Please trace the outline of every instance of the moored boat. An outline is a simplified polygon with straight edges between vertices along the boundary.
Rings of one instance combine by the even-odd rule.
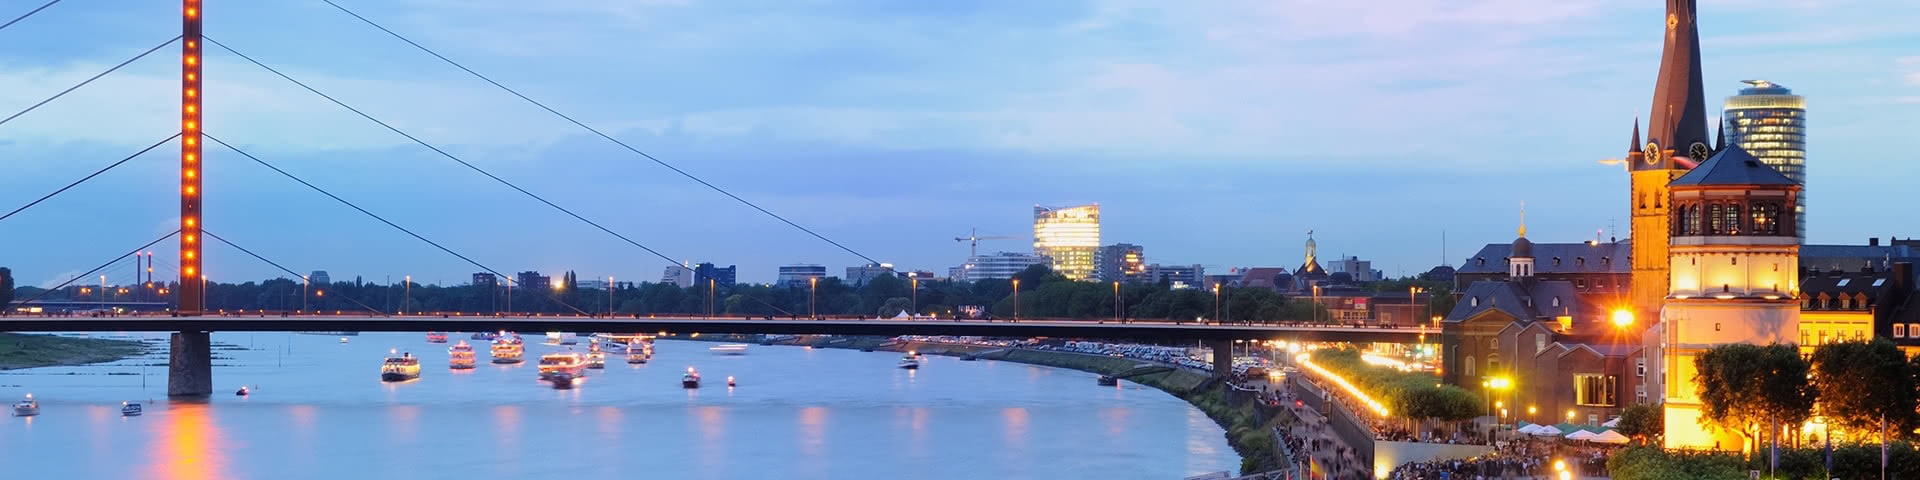
[[[499,364],[517,364],[524,361],[524,344],[518,336],[503,333],[495,338],[491,347],[492,363]]]
[[[919,369],[921,361],[916,352],[908,351],[901,359],[898,364],[898,367],[904,369]]]
[[[448,334],[437,332],[428,332],[425,337],[429,343],[446,343],[448,340]]]
[[[449,367],[452,369],[473,369],[476,365],[476,354],[472,347],[464,341],[462,341],[449,348]]]
[[[553,353],[544,355],[540,358],[538,366],[540,379],[558,382],[570,382],[575,378],[582,375],[587,361],[578,353],[566,352],[568,353]]]
[[[1107,375],[1100,375],[1097,379],[1097,384],[1101,386],[1117,386],[1118,382],[1118,378]]]
[[[418,359],[409,353],[405,353],[398,356],[392,356],[390,351],[390,356],[385,359],[381,371],[381,380],[388,382],[399,382],[418,378],[420,374],[420,367]]]
[[[683,388],[690,389],[699,388],[700,384],[700,375],[693,367],[689,367],[683,376],[682,381]]]
[[[140,416],[143,412],[143,408],[140,403],[123,401],[122,412],[123,416]]]
[[[491,341],[495,338],[495,334],[488,332],[476,332],[471,335],[469,339],[476,340],[487,340]]]
[[[748,344],[721,344],[709,348],[709,352],[722,355],[744,355],[748,347]]]
[[[13,406],[13,414],[16,416],[26,417],[39,415],[40,411],[37,402],[31,394],[27,394],[24,399]]]
[[[632,364],[646,364],[650,359],[650,348],[641,345],[637,343],[631,343],[626,347],[627,357],[627,363]]]

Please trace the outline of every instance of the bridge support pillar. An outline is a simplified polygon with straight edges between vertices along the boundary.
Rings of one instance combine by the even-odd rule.
[[[1232,372],[1232,340],[1211,340],[1206,343],[1212,350],[1213,375],[1217,377],[1223,377],[1230,376]]]
[[[169,396],[206,396],[212,394],[210,333],[206,332],[178,332],[172,334],[170,340],[169,371],[167,384]]]

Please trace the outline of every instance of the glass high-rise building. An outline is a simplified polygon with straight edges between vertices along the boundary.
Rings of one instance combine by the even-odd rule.
[[[1795,207],[1796,235],[1804,242],[1805,236],[1805,206],[1807,202],[1805,167],[1805,103],[1803,97],[1793,94],[1787,87],[1764,80],[1746,80],[1747,87],[1739,90],[1739,94],[1726,98],[1723,117],[1727,141],[1741,146],[1761,162],[1774,168],[1784,175],[1802,185]]]
[[[1034,254],[1051,258],[1051,269],[1073,280],[1085,280],[1095,278],[1095,256],[1100,246],[1099,206],[1096,204],[1061,208],[1034,206]]]

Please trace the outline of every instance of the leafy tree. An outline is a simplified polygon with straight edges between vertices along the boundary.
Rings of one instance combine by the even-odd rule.
[[[882,318],[894,317],[911,308],[911,300],[906,297],[894,297],[887,300],[878,308],[877,315]]]
[[[7,306],[14,300],[14,280],[11,274],[10,268],[4,267],[0,267],[0,316],[5,316],[12,310]]]
[[[1920,415],[1916,415],[1915,382],[1907,357],[1888,339],[1876,337],[1870,341],[1829,343],[1818,347],[1812,355],[1814,375],[1822,394],[1820,404],[1824,417],[1854,431],[1877,431],[1883,418],[1892,432],[1910,432],[1920,426]]]
[[[1793,345],[1770,345],[1730,344],[1712,348],[1695,359],[1697,374],[1694,380],[1699,387],[1698,395],[1703,405],[1702,421],[1737,432],[1756,444],[1760,437],[1756,427],[1777,422],[1784,425],[1803,424],[1810,416],[1820,390],[1808,380],[1809,364],[1801,358]]]
[[[1638,404],[1627,407],[1622,413],[1618,428],[1619,433],[1639,440],[1644,444],[1650,444],[1651,439],[1664,434],[1664,408],[1658,405],[1648,404]]]

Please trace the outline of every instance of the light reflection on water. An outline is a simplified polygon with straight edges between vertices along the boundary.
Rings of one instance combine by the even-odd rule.
[[[99,366],[0,372],[0,400],[10,401],[32,390],[42,402],[42,417],[0,419],[0,462],[9,472],[78,478],[543,477],[614,475],[654,478],[869,478],[911,471],[914,478],[1174,478],[1237,467],[1237,459],[1212,421],[1176,398],[1132,384],[1099,388],[1092,374],[1030,366],[927,356],[922,371],[897,369],[898,353],[754,346],[746,356],[713,356],[703,343],[661,341],[650,364],[595,370],[574,389],[554,390],[524,364],[450,372],[443,346],[428,346],[418,334],[366,334],[345,345],[327,336],[215,334],[215,342],[254,346],[255,350],[220,350],[214,377],[219,385],[259,385],[252,396],[236,397],[229,389],[196,403],[164,400],[164,369],[137,365],[165,361],[163,348],[158,356]],[[378,382],[376,366],[389,348],[413,349],[425,368],[421,379],[399,383]],[[678,379],[690,364],[710,380],[703,389],[680,389]],[[145,417],[119,418],[120,401],[147,399]],[[561,347],[528,345],[529,358]],[[737,376],[741,387],[722,390],[727,376]]]

